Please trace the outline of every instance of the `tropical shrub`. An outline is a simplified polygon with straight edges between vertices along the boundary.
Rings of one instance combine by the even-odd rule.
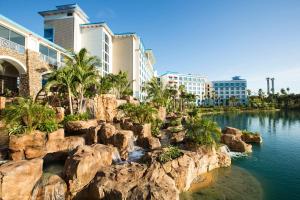
[[[88,121],[86,120],[90,119],[90,114],[87,112],[83,113],[79,113],[75,114],[72,115],[72,114],[65,116],[64,121],[64,123],[66,123],[70,121],[80,121],[78,120],[84,121]]]
[[[163,122],[162,120],[155,118],[157,119],[153,119],[151,122],[151,132],[154,137],[156,137],[160,134],[160,130],[162,126]]]
[[[127,103],[122,105],[121,105],[117,108],[122,111],[123,111],[124,115],[129,118],[135,123],[143,124],[152,122],[154,118],[154,114],[158,113],[157,112],[157,110],[148,104],[144,103],[137,105],[131,103]]]
[[[43,127],[43,124],[51,122],[52,124],[56,123],[56,130],[57,128],[57,123],[55,120],[56,115],[53,109],[46,105],[42,105],[36,102],[31,99],[21,98],[17,98],[13,103],[5,108],[3,112],[3,119],[6,125],[9,134],[17,134],[30,133],[37,129]],[[51,130],[55,129],[54,125],[53,125]]]
[[[168,162],[169,161],[173,160],[183,155],[183,154],[178,147],[172,146],[167,147],[169,148],[163,149],[163,151],[159,156],[159,162],[164,163]]]
[[[190,121],[189,120],[185,126],[186,126],[187,132],[186,137],[191,141],[198,145],[214,145],[219,142],[221,134],[221,130],[218,126],[216,122],[206,119],[197,118],[197,119]]]
[[[256,132],[252,132],[247,130],[243,130],[242,133],[244,135],[249,135],[247,136],[253,135],[257,135],[260,133]]]
[[[54,120],[48,120],[44,122],[39,125],[38,128],[39,130],[44,132],[49,133],[56,131],[58,128],[58,123]]]
[[[176,119],[171,119],[169,123],[169,126],[180,126],[181,124],[181,118],[174,118]]]

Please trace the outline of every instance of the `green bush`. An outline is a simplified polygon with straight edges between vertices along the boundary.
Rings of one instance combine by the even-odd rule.
[[[177,133],[183,130],[183,128],[181,127],[170,127],[168,130],[172,133]]]
[[[160,130],[162,126],[163,123],[162,120],[158,119],[153,119],[151,123],[151,132],[154,137],[156,137],[160,134]]]
[[[138,105],[128,103],[121,105],[117,108],[122,111],[123,111],[124,115],[129,118],[135,123],[143,124],[148,123],[150,123],[155,119],[154,114],[158,113],[157,112],[157,110],[153,107],[148,104],[142,103]]]
[[[163,150],[162,154],[159,155],[159,162],[164,163],[168,162],[169,161],[173,160],[183,155],[183,154],[178,147],[171,146],[170,145],[167,149]]]
[[[176,118],[178,119],[171,119],[169,123],[169,126],[177,126],[181,125],[181,118]]]
[[[243,130],[242,133],[244,135],[248,135],[248,136],[252,135],[256,135],[260,134],[256,132],[252,132],[247,130]]]
[[[39,130],[44,132],[49,133],[56,131],[58,128],[58,123],[54,120],[48,120],[44,122],[39,125],[38,128]]]
[[[187,135],[186,133],[187,138],[196,144],[201,145],[213,145],[219,142],[221,134],[221,130],[218,126],[216,122],[206,119],[202,119],[198,118],[198,119],[190,121],[188,121],[185,128],[187,129]]]
[[[36,102],[31,99],[21,98],[17,98],[14,102],[5,108],[3,112],[3,119],[6,125],[9,134],[19,134],[30,133],[37,129],[39,129],[42,124],[49,121],[55,121],[56,115],[53,109],[46,105],[42,105]]]
[[[65,116],[64,121],[64,123],[66,123],[70,121],[80,121],[78,120],[87,121],[89,118],[90,120],[90,114],[87,112],[85,112],[85,113],[69,115]]]

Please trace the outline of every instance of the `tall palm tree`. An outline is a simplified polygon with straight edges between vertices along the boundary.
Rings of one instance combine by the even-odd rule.
[[[147,99],[151,101],[157,109],[159,106],[167,107],[170,102],[170,97],[169,90],[161,85],[159,83],[155,77],[148,82],[144,84],[146,85],[143,88],[143,90],[147,92]]]
[[[97,57],[88,55],[87,49],[83,48],[77,53],[73,54],[72,58],[68,58],[67,63],[67,65],[72,66],[73,66],[74,70],[75,80],[75,87],[78,97],[78,112],[81,113],[83,112],[83,105],[84,97],[88,89],[99,84],[100,74],[99,70],[98,69],[101,65],[100,59]]]
[[[55,87],[59,90],[57,91],[63,91],[65,90],[67,92],[69,105],[70,113],[72,114],[74,113],[73,108],[73,103],[72,99],[74,95],[73,91],[74,89],[74,84],[75,76],[74,69],[70,66],[67,65],[55,71],[50,74],[49,75],[46,85],[44,87],[46,91],[51,91],[49,90],[53,87]]]

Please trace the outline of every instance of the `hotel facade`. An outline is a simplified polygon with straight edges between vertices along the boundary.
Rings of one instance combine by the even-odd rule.
[[[48,40],[36,34],[22,26],[5,17],[0,14],[0,95],[4,93],[8,90],[14,93],[18,93],[23,96],[33,96],[37,94],[42,87],[43,76],[63,65],[63,58],[68,55],[67,51],[63,48]]]
[[[248,100],[247,93],[247,80],[245,79],[241,79],[240,76],[239,76],[232,77],[232,80],[212,81],[213,84],[214,92],[216,96],[215,100],[215,104],[220,105],[228,105],[229,103],[229,99],[233,97],[235,97],[236,100],[238,104],[243,105],[247,104]]]
[[[207,93],[206,87],[206,83],[208,82],[207,78],[199,75],[193,74],[183,74],[176,72],[165,72],[167,73],[163,74],[159,77],[160,81],[160,83],[164,86],[168,86],[173,87],[176,89],[178,89],[180,85],[184,85],[187,92],[196,95],[196,104],[201,106],[204,102],[205,98],[206,91]]]
[[[155,58],[152,49],[145,49],[140,37],[136,33],[114,34],[105,22],[101,22],[91,23],[87,15],[77,4],[70,4],[68,5],[56,6],[56,9],[38,12],[44,19],[44,37],[40,36],[4,16],[0,15],[0,95],[4,93],[8,90],[27,96],[35,96],[41,88],[44,75],[62,66],[65,57],[69,55],[69,50],[77,52],[82,48],[86,48],[91,55],[99,57],[102,63],[99,67],[99,71],[102,76],[112,73],[116,73],[123,71],[128,73],[129,80],[132,80],[132,88],[134,97],[140,100],[145,99],[146,95],[142,90],[143,84],[151,79],[155,74],[154,66],[155,62]]]
[[[154,66],[155,62],[153,51],[145,48],[140,37],[135,33],[120,33],[122,34],[113,33],[112,31],[105,22],[90,22],[86,13],[76,4],[71,4],[69,5],[56,6],[56,9],[39,12],[39,13],[44,19],[44,37],[66,49],[70,49],[77,52],[82,48],[86,48],[91,54],[100,58],[102,62],[100,69],[102,76],[111,73],[117,74],[120,70],[128,73],[129,80],[133,80],[132,84],[133,96],[140,100],[144,100],[146,96],[145,92],[142,91],[143,84],[151,79],[155,74]]]

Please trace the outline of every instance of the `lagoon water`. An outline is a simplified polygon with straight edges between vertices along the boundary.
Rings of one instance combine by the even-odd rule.
[[[241,129],[246,129],[250,131],[256,131],[261,133],[263,138],[263,143],[260,145],[253,145],[253,153],[246,157],[233,158],[233,164],[230,168],[213,170],[212,174],[214,181],[208,186],[192,190],[181,195],[181,199],[186,200],[218,200],[260,200],[300,200],[300,112],[266,112],[264,113],[233,113],[219,114],[210,116],[206,116],[218,122],[221,127],[228,126],[232,126]]]

